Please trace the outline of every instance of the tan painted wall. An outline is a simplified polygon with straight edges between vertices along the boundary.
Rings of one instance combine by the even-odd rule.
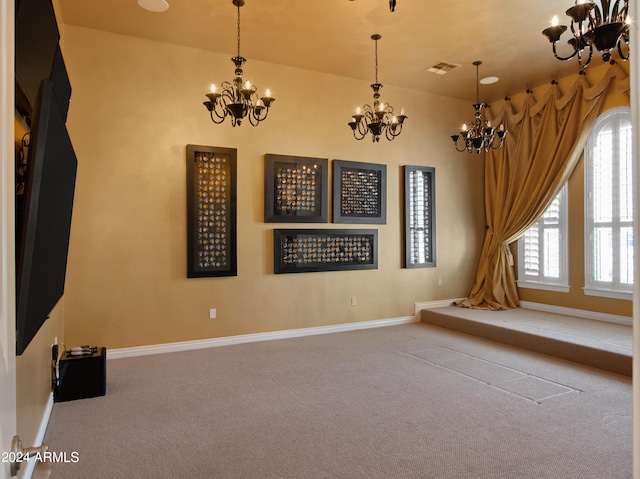
[[[407,128],[395,142],[354,141],[347,124],[355,107],[371,100],[369,83],[249,60],[244,75],[261,89],[270,88],[276,100],[269,119],[256,128],[249,126],[213,125],[202,103],[210,83],[229,80],[234,72],[230,56],[70,26],[65,29],[65,57],[74,88],[68,124],[79,162],[78,176],[65,298],[65,333],[68,346],[87,343],[119,348],[414,315],[414,302],[465,296],[471,288],[484,231],[482,157],[456,153],[448,136],[472,110],[468,103],[385,86],[382,99],[408,112]],[[379,229],[379,270],[355,271],[273,275],[273,228],[295,226],[263,223],[264,153],[284,154],[387,164],[387,225],[373,226]],[[186,279],[186,144],[232,147],[238,149],[238,277]],[[437,268],[409,270],[401,268],[401,164],[436,166]],[[218,320],[208,320],[209,308],[217,308]],[[319,224],[311,227],[359,227],[355,225]],[[351,296],[357,297],[358,306],[350,306]]]
[[[569,180],[568,190],[569,228],[569,281],[570,291],[566,293],[546,291],[523,288],[518,289],[521,300],[604,313],[626,316],[632,316],[632,301],[613,299],[584,295],[582,289],[584,285],[584,180],[584,163],[582,158]],[[606,97],[602,112],[621,106],[629,106],[629,95],[617,91],[617,82],[614,82]],[[601,65],[589,66],[586,78],[589,83],[593,85],[604,76],[608,65]],[[560,80],[559,85],[562,91],[567,91],[567,87],[577,80],[577,74]],[[521,105],[524,100],[525,92],[511,97],[513,102],[517,105]],[[533,94],[537,99],[550,87],[546,85],[535,89]],[[621,62],[620,66],[628,72],[628,63]],[[514,243],[512,249],[517,260],[517,250]]]

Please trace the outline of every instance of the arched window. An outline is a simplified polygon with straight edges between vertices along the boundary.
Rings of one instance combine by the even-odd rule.
[[[632,131],[630,115],[630,109],[625,107],[613,109],[600,116],[596,122],[588,140],[584,155],[585,169],[585,294],[626,299],[631,299],[633,287],[633,182],[632,159]]]

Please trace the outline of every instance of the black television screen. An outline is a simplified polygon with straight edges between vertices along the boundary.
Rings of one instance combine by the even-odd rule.
[[[77,160],[55,94],[52,81],[44,80],[35,105],[28,153],[24,200],[18,219],[16,250],[17,269],[16,354],[22,354],[64,292],[64,288],[77,164]]]
[[[55,57],[50,79],[53,83],[56,98],[63,118],[66,122],[72,90],[63,56],[59,46],[58,46]]]
[[[51,0],[21,0],[17,4],[15,18],[15,67],[16,89],[16,101],[19,111],[26,116],[30,116],[40,87],[40,82],[44,79],[50,79],[56,55],[59,39],[59,32],[54,11]]]

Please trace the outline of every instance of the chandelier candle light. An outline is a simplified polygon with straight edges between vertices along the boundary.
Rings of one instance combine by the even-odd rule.
[[[211,119],[214,123],[219,124],[223,122],[227,116],[231,117],[232,126],[241,125],[242,119],[248,116],[251,125],[256,126],[267,117],[271,105],[275,99],[271,97],[270,89],[266,90],[265,96],[259,97],[257,93],[257,88],[248,81],[244,81],[242,77],[243,72],[242,67],[246,59],[240,55],[240,7],[244,5],[245,0],[232,0],[233,5],[237,6],[237,55],[231,59],[236,67],[235,72],[236,76],[232,82],[222,82],[222,92],[218,92],[216,86],[212,83],[210,92],[206,94],[208,101],[202,102],[210,113]]]
[[[629,60],[629,30],[630,18],[628,14],[628,0],[617,0],[613,2],[606,0],[601,0],[601,6],[586,0],[576,0],[575,5],[567,10],[566,14],[571,18],[570,28],[572,36],[567,42],[571,47],[569,55],[565,57],[559,55],[556,46],[562,34],[567,30],[567,26],[558,24],[558,18],[554,15],[551,26],[541,32],[551,41],[554,56],[560,60],[569,60],[576,56],[581,67],[586,68],[592,59],[594,48],[601,52],[604,63],[610,61],[612,52],[616,47],[621,60]]]
[[[365,104],[362,109],[358,107],[355,114],[352,117],[352,121],[348,123],[352,130],[356,140],[361,140],[369,133],[371,133],[373,142],[379,142],[379,137],[383,135],[390,141],[396,138],[402,131],[403,124],[407,117],[402,109],[400,115],[394,115],[394,111],[393,107],[380,101],[380,89],[384,86],[378,80],[378,58],[377,41],[382,38],[380,34],[375,34],[370,37],[375,41],[375,83],[371,85],[374,101],[372,106]]]
[[[472,64],[476,66],[476,102],[473,106],[475,110],[475,119],[468,124],[464,124],[460,133],[451,136],[457,151],[462,152],[464,151],[480,153],[481,150],[488,152],[490,148],[494,149],[498,149],[502,146],[507,133],[502,123],[497,132],[489,120],[483,120],[483,109],[486,105],[479,102],[479,66],[483,61],[476,61]]]

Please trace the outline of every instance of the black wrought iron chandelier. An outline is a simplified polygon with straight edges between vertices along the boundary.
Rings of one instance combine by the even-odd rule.
[[[373,92],[373,107],[366,103],[362,108],[358,107],[350,122],[347,124],[351,127],[354,136],[356,140],[361,140],[369,133],[371,133],[373,142],[379,142],[380,136],[384,135],[389,141],[395,139],[402,131],[403,124],[407,117],[403,108],[400,115],[395,115],[393,107],[380,101],[380,89],[384,86],[378,80],[378,54],[377,43],[381,35],[375,34],[370,37],[375,41],[375,83],[371,85]]]
[[[237,55],[231,59],[236,67],[235,72],[236,76],[231,83],[226,81],[221,84],[221,92],[218,92],[216,86],[212,83],[210,92],[206,94],[208,101],[202,102],[210,113],[211,119],[214,123],[220,124],[229,116],[233,126],[241,125],[242,120],[247,116],[251,125],[256,126],[262,121],[266,119],[271,105],[275,101],[267,88],[265,96],[259,98],[256,86],[251,84],[249,80],[244,81],[242,77],[243,72],[242,67],[246,59],[240,55],[240,7],[244,5],[245,0],[232,0],[233,5],[237,6]]]
[[[453,135],[451,136],[457,151],[461,152],[466,151],[480,153],[483,149],[486,153],[491,149],[498,149],[502,146],[507,133],[502,123],[497,131],[491,124],[491,122],[483,119],[483,109],[486,105],[479,101],[479,67],[483,61],[476,61],[472,64],[476,66],[476,102],[473,106],[475,110],[475,117],[473,121],[468,124],[464,124],[460,134]]]
[[[572,36],[567,42],[571,47],[567,56],[561,56],[557,50],[557,44],[562,34],[567,30],[567,26],[558,24],[558,16],[553,16],[552,25],[541,32],[551,41],[554,56],[560,60],[569,60],[576,56],[580,66],[586,69],[592,58],[594,49],[601,53],[604,62],[610,61],[612,53],[616,48],[621,60],[627,60],[629,56],[629,31],[628,0],[616,0],[612,3],[608,0],[601,0],[599,6],[597,3],[584,0],[576,0],[575,4],[565,12],[571,19],[570,28]]]

